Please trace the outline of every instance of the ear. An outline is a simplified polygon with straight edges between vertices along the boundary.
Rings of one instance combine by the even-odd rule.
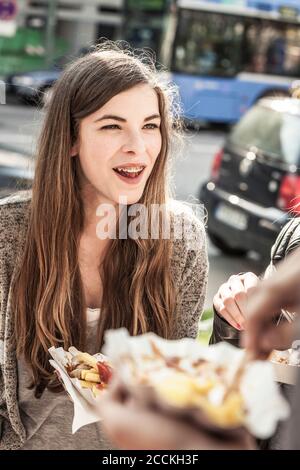
[[[73,145],[71,151],[71,157],[73,157],[77,155],[78,155],[79,151],[78,145],[77,143]]]

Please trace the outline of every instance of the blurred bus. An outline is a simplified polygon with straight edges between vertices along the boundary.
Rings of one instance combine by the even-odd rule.
[[[150,48],[157,56],[160,49],[164,27],[172,0],[124,0],[124,15],[123,26],[120,37],[130,43],[131,47],[138,49],[145,48]]]
[[[198,121],[232,123],[237,121],[253,103],[262,97],[288,95],[291,87],[300,77],[300,0],[179,0],[171,7],[162,47],[161,61],[168,67],[172,74],[172,80],[179,86],[185,119],[193,121]]]

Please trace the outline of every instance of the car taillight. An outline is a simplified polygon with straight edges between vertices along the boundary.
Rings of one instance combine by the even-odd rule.
[[[222,148],[221,150],[217,152],[214,158],[211,169],[211,177],[213,181],[217,181],[219,177],[219,174],[223,156],[224,155],[224,151]]]
[[[298,216],[300,216],[300,175],[285,175],[281,183],[279,191],[278,206],[285,211],[289,211]]]

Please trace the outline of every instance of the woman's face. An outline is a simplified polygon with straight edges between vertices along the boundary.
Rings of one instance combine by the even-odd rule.
[[[140,200],[150,174],[161,149],[162,140],[160,126],[160,116],[158,98],[157,94],[149,85],[143,84],[134,87],[115,96],[96,112],[82,119],[79,129],[79,139],[71,154],[78,154],[85,182],[93,191],[100,202],[118,204],[121,197],[126,199],[128,204],[133,204]]]

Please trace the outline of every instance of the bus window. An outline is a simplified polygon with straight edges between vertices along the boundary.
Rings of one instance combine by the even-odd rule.
[[[232,16],[203,12],[201,11],[197,12],[186,10],[182,10],[177,30],[177,35],[173,59],[173,70],[185,72],[186,73],[216,76],[232,76],[236,74],[238,70],[238,61],[244,27],[241,21]]]
[[[299,26],[295,25],[251,19],[251,23],[248,19],[245,29],[245,37],[243,50],[248,52],[242,56],[243,62],[243,70],[255,73],[261,73],[273,75],[282,75],[300,77],[300,33]]]
[[[200,11],[182,10],[179,20],[173,58],[172,70],[179,72],[201,75],[227,77],[233,76],[242,71],[277,75],[300,76],[300,30],[298,25],[289,24],[272,21]]]

